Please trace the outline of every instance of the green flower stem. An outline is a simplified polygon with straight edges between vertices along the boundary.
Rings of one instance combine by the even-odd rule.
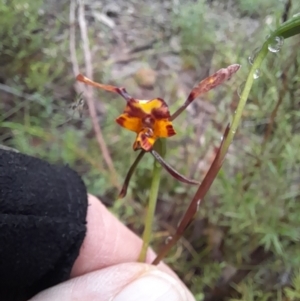
[[[285,38],[285,39],[300,33],[300,15],[291,19],[284,23],[275,30],[268,38],[265,42],[260,50],[257,54],[254,61],[249,73],[243,90],[235,113],[230,127],[230,131],[225,139],[222,147],[220,156],[220,160],[223,160],[229,147],[233,140],[235,134],[240,122],[244,108],[246,104],[247,100],[253,84],[255,71],[259,69],[262,63],[269,51],[268,46],[277,36]]]
[[[152,227],[155,211],[156,206],[159,187],[160,186],[161,172],[162,167],[161,166],[158,162],[154,161],[153,171],[153,175],[151,185],[150,192],[149,201],[145,223],[145,227],[143,235],[143,243],[141,251],[139,257],[138,261],[141,262],[145,262],[148,248],[150,243],[152,231]]]
[[[230,126],[230,131],[225,139],[225,140],[222,147],[220,156],[221,160],[223,159],[233,139],[240,122],[244,108],[246,104],[247,100],[253,84],[255,71],[260,69],[261,64],[266,56],[268,52],[268,44],[265,43],[257,55],[251,68],[246,81],[245,86],[240,97],[239,103],[235,113],[233,117],[232,122]]]

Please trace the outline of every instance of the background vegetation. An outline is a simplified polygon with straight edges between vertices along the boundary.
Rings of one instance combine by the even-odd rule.
[[[171,110],[179,106],[195,83],[219,68],[238,62],[243,68],[227,83],[197,100],[176,122],[177,135],[168,141],[167,161],[182,173],[201,181],[214,156],[214,147],[219,143],[221,134],[236,108],[239,88],[243,85],[249,66],[248,57],[255,55],[255,49],[262,44],[267,34],[280,23],[300,11],[300,1],[255,0],[209,1],[113,1],[86,1],[85,13],[92,60],[87,60],[84,36],[80,33],[83,27],[78,10],[67,1],[36,0],[34,5],[26,0],[0,0],[0,144],[17,149],[21,152],[42,158],[54,163],[68,164],[82,176],[90,192],[96,195],[125,223],[137,233],[141,234],[153,159],[146,155],[131,182],[128,195],[125,200],[116,200],[118,190],[129,167],[136,155],[132,150],[133,134],[119,128],[114,121],[123,108],[122,98],[97,90],[95,96],[83,93],[83,99],[95,101],[96,118],[101,129],[106,148],[100,150],[86,103],[80,119],[77,93],[84,92],[82,86],[75,86],[76,66],[72,48],[77,56],[80,71],[85,74],[92,63],[94,79],[100,82],[125,86],[132,96],[146,100],[160,95],[170,104]],[[297,37],[285,42],[280,52],[269,55],[262,68],[251,93],[240,129],[219,175],[187,233],[166,260],[190,288],[198,300],[300,300],[300,255],[299,251],[300,229],[300,151],[300,84],[300,41]],[[156,218],[153,246],[157,250],[174,229],[195,189],[177,182],[167,174],[163,173]],[[107,161],[106,147],[112,164]],[[77,41],[74,48],[72,37]]]

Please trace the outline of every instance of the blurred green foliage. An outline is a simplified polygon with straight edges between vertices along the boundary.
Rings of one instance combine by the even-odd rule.
[[[211,18],[209,14],[208,9],[205,4],[205,0],[200,0],[195,3],[189,3],[181,4],[180,9],[174,12],[174,18],[173,26],[178,27],[180,31],[181,53],[184,59],[184,67],[186,68],[197,65],[204,61],[207,52],[212,51],[216,38],[215,33],[216,21]]]
[[[63,73],[64,64],[57,62],[57,53],[59,48],[55,50],[56,44],[54,38],[56,31],[55,26],[51,31],[47,26],[47,21],[43,17],[42,0],[35,1],[34,6],[25,0],[20,0],[4,1],[0,1],[0,15],[1,21],[0,36],[1,40],[0,49],[1,56],[0,61],[1,68],[0,73],[0,77],[4,78],[20,86],[26,86],[26,89],[44,93],[47,84],[53,81]]]
[[[298,251],[300,236],[300,189],[299,185],[300,171],[299,65],[300,61],[299,38],[287,40],[279,53],[269,55],[261,70],[261,76],[256,82],[247,105],[243,122],[223,168],[203,204],[194,224],[185,236],[185,241],[175,249],[166,260],[189,286],[198,300],[203,300],[204,292],[215,286],[231,267],[238,269],[251,268],[248,276],[234,288],[241,294],[231,300],[300,300],[300,255]],[[102,197],[114,213],[139,234],[142,230],[144,209],[151,176],[152,156],[145,156],[130,185],[128,198],[114,202],[116,188],[111,186],[110,177],[94,136],[87,111],[82,121],[77,118],[59,127],[73,114],[69,107],[74,101],[76,95],[72,87],[74,80],[69,59],[68,27],[56,20],[69,14],[63,10],[52,23],[47,13],[43,13],[43,0],[36,0],[34,6],[25,0],[0,1],[0,143],[16,148],[22,152],[43,158],[55,163],[69,164],[82,175],[90,192]],[[183,61],[183,69],[193,69],[197,72],[205,67],[212,71],[232,63],[241,63],[243,67],[237,76],[236,81],[208,94],[207,99],[216,105],[217,110],[205,132],[205,140],[201,145],[190,115],[184,114],[175,125],[178,135],[168,143],[167,161],[186,175],[208,157],[208,148],[219,143],[221,131],[212,124],[226,125],[237,97],[236,89],[242,85],[248,70],[248,58],[263,42],[266,35],[280,22],[284,7],[283,1],[255,1],[245,0],[235,1],[234,18],[223,16],[223,4],[213,0],[215,11],[204,0],[179,4],[173,12],[174,16],[172,24],[180,40],[180,55]],[[134,134],[120,129],[113,121],[123,108],[117,98],[101,93],[101,99],[105,104],[105,114],[98,119],[121,182],[136,154],[131,150]],[[163,172],[156,227],[157,232],[167,229],[166,222],[174,228],[195,189],[176,182]],[[258,266],[251,266],[251,253],[260,247],[272,255]],[[250,37],[244,35],[244,29],[238,24],[243,17],[250,18],[259,25]],[[100,78],[114,82],[106,68],[104,72],[95,69]],[[290,17],[300,10],[300,4],[295,0],[289,13]],[[173,86],[166,84],[163,98],[171,98]],[[274,126],[270,127],[270,119],[277,106]],[[203,174],[197,168],[193,175],[201,180]],[[153,243],[157,247],[164,241],[158,237]],[[176,106],[184,100],[173,101],[172,106]],[[266,25],[266,16],[272,17]],[[96,32],[91,31],[91,36],[96,36]]]
[[[285,1],[269,0],[264,1],[254,0],[238,0],[237,2],[238,8],[242,14],[249,15],[253,17],[264,17],[268,14],[273,14],[271,15],[277,14],[281,15],[280,14],[284,8]]]

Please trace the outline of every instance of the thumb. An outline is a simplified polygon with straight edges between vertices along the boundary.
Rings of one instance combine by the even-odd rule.
[[[195,300],[187,289],[180,281],[177,277],[161,271],[156,267],[141,263],[125,263],[113,266],[78,277],[46,290],[34,297],[29,301],[54,301],[58,300],[69,301],[81,300],[98,301],[163,301],[193,301]]]

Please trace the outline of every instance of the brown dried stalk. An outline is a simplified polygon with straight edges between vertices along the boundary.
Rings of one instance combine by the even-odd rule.
[[[198,210],[201,201],[205,196],[211,186],[219,171],[222,165],[225,157],[221,157],[221,152],[223,144],[228,134],[230,129],[229,123],[224,133],[222,141],[220,146],[217,151],[216,156],[212,164],[205,177],[194,196],[190,204],[178,226],[174,235],[169,239],[167,243],[160,251],[155,259],[151,264],[157,265],[165,256],[169,251],[177,242],[181,237],[184,232],[190,224]]]

